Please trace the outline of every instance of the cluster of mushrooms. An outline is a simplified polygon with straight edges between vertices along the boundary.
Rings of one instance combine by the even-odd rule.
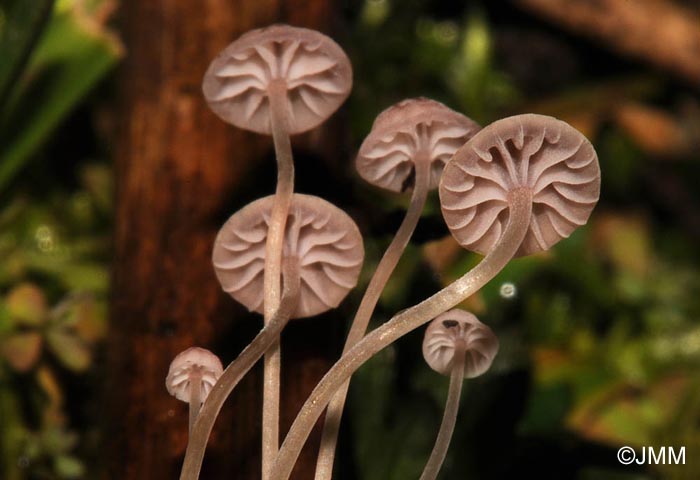
[[[263,314],[265,327],[225,370],[214,353],[193,346],[173,359],[166,381],[169,392],[190,405],[190,435],[180,479],[197,480],[208,438],[221,407],[240,379],[264,356],[262,479],[287,480],[309,433],[323,411],[327,410],[315,480],[330,480],[340,421],[351,375],[371,357],[407,333],[433,320],[425,331],[423,355],[430,368],[451,378],[443,421],[421,479],[435,479],[444,460],[456,420],[463,378],[477,377],[488,370],[499,348],[495,334],[472,314],[454,307],[488,283],[512,258],[547,250],[586,222],[599,197],[600,173],[596,154],[589,141],[569,124],[551,117],[533,114],[517,115],[494,122],[485,128],[438,102],[424,98],[407,99],[381,112],[355,158],[358,173],[372,184],[396,192],[411,191],[410,204],[402,224],[374,272],[351,325],[342,356],[313,390],[280,447],[279,441],[280,333],[290,319],[310,317],[336,307],[357,283],[364,257],[362,236],[355,222],[343,211],[319,197],[294,193],[294,169],[290,136],[316,128],[346,101],[352,86],[352,68],[347,56],[333,40],[315,31],[280,24],[246,33],[219,53],[204,76],[203,93],[211,109],[224,121],[240,128],[272,136],[278,165],[276,194],[253,202],[231,216],[220,230],[213,249],[213,266],[223,290],[250,310]],[[419,220],[429,191],[438,187],[443,216],[454,238],[465,248],[485,255],[480,263],[451,284],[415,306],[405,309],[376,329],[366,334],[372,313]]]

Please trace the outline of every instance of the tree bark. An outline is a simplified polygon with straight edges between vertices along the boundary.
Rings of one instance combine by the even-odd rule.
[[[211,252],[215,236],[222,223],[248,200],[274,192],[274,163],[270,157],[272,139],[243,132],[225,124],[207,108],[200,87],[205,69],[217,53],[246,30],[280,22],[332,32],[331,0],[158,0],[123,0],[122,29],[128,54],[120,75],[120,130],[116,156],[117,200],[111,334],[107,375],[104,478],[148,480],[177,478],[187,441],[187,406],[167,394],[164,382],[171,359],[186,347],[197,345],[213,350],[228,364],[263,325],[260,317],[249,314],[222,292],[211,266]],[[260,439],[261,369],[257,369],[237,388],[214,429],[201,478],[255,479],[260,477]],[[340,350],[324,336],[338,337],[341,327],[313,327],[324,320],[308,320],[283,337],[285,379],[283,383],[282,432],[286,431],[297,409]],[[295,478],[313,478],[314,452],[302,456]],[[249,187],[250,171],[262,165],[271,170],[258,190]],[[315,140],[321,137],[317,134],[303,138],[301,144],[321,157],[331,149]]]
[[[700,12],[697,8],[685,7],[668,0],[514,0],[517,4],[542,16],[565,28],[599,40],[617,52],[649,62],[686,80],[695,88],[700,84]]]

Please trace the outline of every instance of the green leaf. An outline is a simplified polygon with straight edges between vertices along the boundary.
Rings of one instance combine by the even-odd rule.
[[[45,295],[41,289],[33,284],[25,283],[14,287],[8,294],[5,300],[6,307],[14,323],[29,326],[38,326],[42,324],[46,318],[48,311]]]
[[[5,0],[0,3],[0,16],[2,21],[0,25],[0,72],[0,112],[9,97],[29,58],[35,44],[44,28],[49,17],[54,1],[50,0]]]
[[[85,468],[81,461],[74,457],[67,455],[59,455],[54,460],[54,468],[59,477],[69,479],[79,478],[83,476],[85,472]]]
[[[109,275],[107,270],[103,264],[92,262],[72,262],[70,256],[58,254],[54,255],[39,254],[28,255],[26,260],[29,267],[33,270],[48,275],[53,276],[65,286],[68,290],[76,291],[106,292],[109,282]]]
[[[71,370],[78,372],[86,370],[89,366],[91,361],[91,354],[90,350],[86,344],[71,332],[65,329],[58,328],[48,332],[47,337],[47,343],[52,352],[64,366]]]
[[[46,396],[46,403],[42,413],[43,421],[45,425],[61,426],[65,424],[65,413],[63,412],[64,400],[64,395],[62,390],[62,386],[52,370],[47,365],[42,365],[36,370],[35,377],[37,384]]]
[[[107,313],[105,304],[92,300],[83,302],[76,306],[74,313],[75,323],[75,329],[80,338],[89,344],[94,343],[104,338],[107,332]]]
[[[0,352],[13,369],[19,372],[25,372],[33,368],[40,356],[42,343],[41,336],[37,333],[22,333],[13,335],[3,340],[0,346]]]
[[[12,178],[41,146],[51,133],[65,117],[115,64],[122,54],[122,47],[118,40],[101,24],[77,3],[69,8],[64,7],[56,10],[34,54],[20,85],[15,91],[8,105],[8,110],[0,120],[0,190],[5,187]]]
[[[45,427],[40,433],[40,441],[43,451],[47,454],[54,456],[67,453],[72,450],[77,446],[79,438],[77,434],[62,427]]]

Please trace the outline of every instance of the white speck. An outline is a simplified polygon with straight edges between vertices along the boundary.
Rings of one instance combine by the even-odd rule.
[[[35,239],[39,250],[44,253],[50,253],[54,249],[55,245],[54,235],[52,229],[46,225],[42,225],[37,228],[35,235]]]
[[[517,294],[517,289],[515,285],[510,282],[506,282],[501,285],[499,292],[502,297],[506,299],[510,299],[514,298]]]

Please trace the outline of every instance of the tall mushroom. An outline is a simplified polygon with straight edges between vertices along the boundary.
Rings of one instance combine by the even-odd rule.
[[[190,432],[199,413],[202,404],[221,375],[223,370],[221,362],[217,356],[210,351],[199,347],[191,347],[178,354],[171,362],[166,380],[166,387],[169,393],[179,400],[189,404],[189,428]]]
[[[365,292],[350,329],[344,348],[345,353],[363,337],[378,300],[406,247],[420,218],[429,190],[437,186],[444,167],[455,151],[480,129],[477,124],[465,116],[450,109],[441,103],[425,98],[406,99],[381,112],[376,119],[369,134],[361,146],[356,161],[357,170],[364,179],[375,185],[396,192],[412,191],[410,203],[402,224],[385,252],[374,273]],[[341,418],[349,386],[349,381],[338,392],[329,405],[326,417],[316,470],[316,480],[330,480]]]
[[[203,88],[204,95],[211,109],[226,122],[244,129],[272,136],[278,165],[277,185],[266,245],[264,284],[264,321],[268,324],[280,304],[283,235],[293,193],[294,171],[290,135],[302,133],[320,125],[342,104],[349,94],[352,86],[352,70],[349,60],[341,48],[331,39],[316,31],[284,25],[275,25],[246,33],[223,50],[210,65],[204,77]],[[266,478],[266,468],[277,453],[279,441],[279,412],[269,406],[279,403],[280,345],[275,345],[265,357],[263,404],[263,478]]]
[[[187,449],[181,479],[194,480],[198,477],[207,441],[215,420],[225,400],[240,380],[271,345],[277,341],[280,333],[290,319],[312,316],[336,307],[356,284],[362,265],[364,254],[362,237],[354,221],[343,211],[321,198],[309,195],[295,194],[291,202],[283,246],[282,262],[284,266],[282,278],[283,294],[279,308],[256,337],[226,369],[210,395],[195,423]],[[261,312],[264,307],[264,271],[266,263],[266,240],[270,226],[275,197],[269,196],[251,203],[232,216],[224,225],[217,236],[213,252],[213,264],[222,288],[251,311]],[[277,404],[268,404],[262,408],[278,408]]]
[[[292,426],[281,448],[272,471],[274,480],[287,480],[300,451],[311,429],[337,389],[367,360],[397,339],[469,297],[489,281],[516,255],[547,249],[585,223],[598,200],[600,188],[600,173],[596,154],[591,144],[582,134],[566,123],[551,117],[533,114],[524,114],[502,119],[484,128],[456,152],[445,168],[440,184],[440,194],[443,213],[453,235],[462,245],[473,245],[488,252],[479,264],[454,282],[422,302],[401,312],[367,335],[337,361],[311,394]]]
[[[471,313],[458,309],[453,309],[440,315],[431,322],[426,330],[422,349],[424,358],[430,367],[437,372],[450,377],[449,389],[442,422],[432,452],[419,480],[433,480],[437,477],[447,452],[455,426],[460,401],[463,379],[479,377],[489,369],[499,348],[499,341],[490,328],[482,323]]]

